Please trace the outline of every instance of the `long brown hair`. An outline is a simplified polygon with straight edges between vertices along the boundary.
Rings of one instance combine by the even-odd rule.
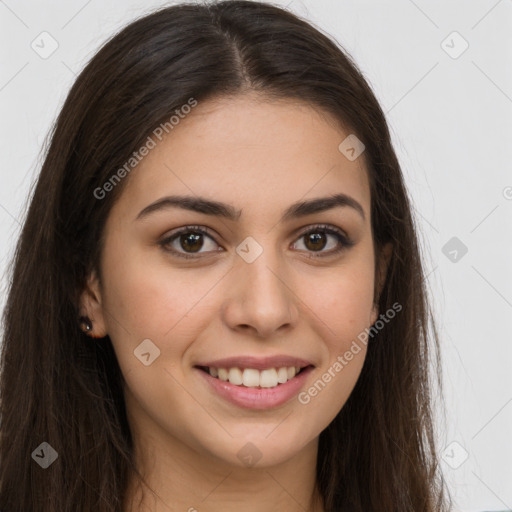
[[[293,98],[330,113],[364,143],[371,190],[371,223],[376,250],[391,241],[393,250],[385,285],[376,300],[382,313],[398,302],[403,310],[369,341],[366,360],[355,388],[339,414],[320,435],[316,477],[327,511],[430,512],[446,510],[449,497],[439,466],[434,430],[432,384],[441,390],[439,342],[428,299],[418,241],[410,203],[384,115],[371,89],[348,54],[320,31],[288,11],[266,3],[242,0],[169,6],[136,20],[110,39],[88,63],[75,82],[56,121],[12,262],[6,307],[3,314],[4,329],[0,373],[0,509],[10,512],[47,511],[121,512],[130,474],[138,474],[133,462],[133,447],[123,399],[123,378],[109,337],[95,343],[78,328],[78,298],[92,269],[98,269],[106,218],[129,175],[100,200],[94,194],[143,144],[151,132],[191,98],[198,101],[255,90],[270,98]],[[47,442],[59,456],[46,470],[35,462],[34,451]]]

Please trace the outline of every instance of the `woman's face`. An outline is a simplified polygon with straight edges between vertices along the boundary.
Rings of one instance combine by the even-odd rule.
[[[131,172],[125,187],[105,226],[106,239],[101,261],[102,284],[91,275],[90,293],[84,293],[82,305],[93,321],[95,334],[109,334],[126,382],[125,395],[129,421],[135,434],[191,450],[193,454],[239,467],[257,462],[260,468],[290,459],[315,440],[343,407],[359,376],[366,352],[364,343],[350,361],[343,357],[358,337],[379,315],[373,307],[374,275],[374,250],[371,232],[369,183],[362,156],[348,159],[338,146],[351,133],[343,133],[311,107],[286,101],[270,102],[249,95],[199,103]],[[344,194],[351,200],[324,209],[305,206],[309,201]],[[161,201],[168,196],[190,198],[181,206]],[[309,368],[292,378],[294,366]],[[211,363],[213,376],[198,367]],[[216,202],[209,208],[199,201]],[[341,241],[336,230],[352,244]],[[343,359],[342,371],[335,363]]]

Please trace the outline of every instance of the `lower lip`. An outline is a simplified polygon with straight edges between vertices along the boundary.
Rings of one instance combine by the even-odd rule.
[[[310,366],[292,379],[283,384],[279,384],[275,387],[271,388],[253,388],[234,385],[226,381],[213,377],[208,373],[196,367],[196,369],[206,380],[209,384],[218,394],[229,402],[240,407],[251,409],[262,410],[280,406],[288,401],[298,394],[308,376],[314,368]]]

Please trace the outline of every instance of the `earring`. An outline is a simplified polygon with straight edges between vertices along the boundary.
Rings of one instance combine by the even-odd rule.
[[[78,318],[80,323],[82,331],[86,333],[89,336],[96,339],[102,338],[105,336],[95,336],[92,332],[93,326],[92,322],[89,318],[88,316],[82,316]]]
[[[92,324],[91,320],[86,316],[82,316],[78,319],[81,325],[82,332],[83,331],[87,333],[91,332],[93,327]]]

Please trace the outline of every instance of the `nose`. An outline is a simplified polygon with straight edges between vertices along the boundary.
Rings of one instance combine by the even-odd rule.
[[[270,255],[271,250],[265,250],[253,263],[248,263],[242,259],[236,262],[237,267],[231,272],[228,296],[225,301],[222,308],[223,320],[231,329],[241,332],[251,331],[252,335],[264,338],[270,337],[279,331],[291,330],[297,323],[299,316],[298,304],[299,298],[294,294],[292,279],[275,258]]]

